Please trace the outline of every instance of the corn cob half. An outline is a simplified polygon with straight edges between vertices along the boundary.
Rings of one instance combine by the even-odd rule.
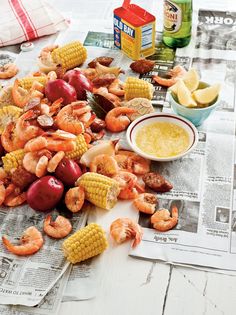
[[[117,197],[119,193],[119,185],[115,180],[100,174],[91,172],[87,172],[80,177],[75,184],[84,188],[85,194],[85,198],[93,204],[101,208],[109,210],[109,209],[113,208],[117,201]]]
[[[104,230],[96,223],[92,223],[76,232],[64,241],[62,245],[63,251],[65,256],[70,262],[74,264],[95,256],[103,252],[107,248],[108,244]]]
[[[152,84],[144,80],[133,77],[128,77],[125,82],[124,88],[125,94],[125,100],[130,100],[134,98],[145,98],[151,100],[153,96],[154,88]]]
[[[3,163],[3,167],[6,172],[9,172],[13,169],[17,168],[21,165],[22,165],[23,158],[25,153],[24,149],[20,149],[8,153],[4,156],[2,158]]]
[[[18,107],[11,105],[7,106],[5,106],[1,108],[0,109],[0,134],[2,134],[4,130],[8,123],[13,122],[14,122],[18,119],[22,112],[22,111],[23,110]]]
[[[69,43],[61,47],[54,49],[51,54],[52,59],[55,64],[59,65],[65,70],[71,69],[84,63],[87,57],[87,51],[85,47],[78,41],[74,41],[74,42]]]
[[[65,157],[72,159],[79,159],[87,150],[88,149],[87,144],[83,135],[81,134],[77,136],[76,141],[76,146],[75,150],[67,152],[65,152]]]
[[[41,83],[44,87],[47,81],[47,77],[45,76],[37,76],[35,77],[25,77],[21,79],[19,79],[19,86],[27,90],[29,90],[32,86],[33,82],[35,82],[36,81],[40,83]]]

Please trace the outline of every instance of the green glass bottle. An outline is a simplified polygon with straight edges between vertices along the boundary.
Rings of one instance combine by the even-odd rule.
[[[188,45],[190,41],[191,37],[192,17],[192,0],[164,0],[164,23],[163,38],[163,42],[168,46],[172,48],[183,47]]]

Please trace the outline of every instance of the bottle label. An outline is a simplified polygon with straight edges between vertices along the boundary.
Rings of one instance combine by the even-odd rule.
[[[181,8],[171,1],[165,0],[164,3],[164,29],[166,32],[173,33],[177,32],[180,28],[181,27],[182,15]]]

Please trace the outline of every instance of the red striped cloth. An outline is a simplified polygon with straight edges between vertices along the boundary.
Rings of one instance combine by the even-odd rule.
[[[0,11],[1,15],[0,24],[0,47],[20,43],[31,40],[46,35],[52,34],[64,29],[68,26],[68,23],[62,15],[53,7],[45,1],[41,0],[0,0]]]

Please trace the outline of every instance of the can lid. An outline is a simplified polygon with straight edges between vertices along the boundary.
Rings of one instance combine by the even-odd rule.
[[[132,1],[128,0],[124,0],[124,1],[121,7],[114,9],[114,14],[119,16],[123,19],[125,20],[129,23],[135,26],[139,26],[155,21],[155,17],[147,11],[137,5],[129,3]]]
[[[25,42],[23,43],[22,43],[20,47],[21,51],[26,52],[30,51],[34,49],[34,44],[31,42]]]

